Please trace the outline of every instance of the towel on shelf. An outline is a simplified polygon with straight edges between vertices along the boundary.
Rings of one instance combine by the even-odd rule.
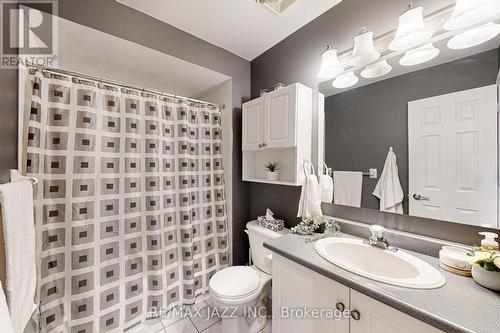
[[[316,176],[314,173],[314,169],[311,164],[311,170],[313,170],[311,174],[305,176],[300,196],[297,217],[301,217],[304,218],[314,216],[322,216],[321,203],[321,189]],[[311,162],[305,161],[304,164],[304,173],[306,169],[305,164]]]
[[[10,311],[14,332],[22,332],[29,321],[36,307],[34,302],[36,287],[35,231],[33,212],[33,188],[30,180],[22,178],[0,186],[0,201],[2,212],[6,262],[6,281],[5,286],[8,306]]]
[[[13,327],[11,318],[7,304],[5,296],[2,285],[1,281],[0,283],[0,314],[1,332],[8,333],[13,333],[15,332]]]
[[[362,172],[340,171],[334,171],[333,183],[334,187],[334,203],[336,204],[357,207],[361,206],[362,183],[362,179],[363,175]]]
[[[373,193],[373,195],[380,199],[380,210],[390,212],[402,214],[403,212],[402,202],[404,198],[404,194],[400,182],[398,174],[397,159],[392,147],[390,147],[380,178]]]
[[[324,174],[320,174],[319,178],[319,182],[321,190],[321,201],[327,203],[332,203],[333,199],[333,181],[332,177],[328,174],[328,169],[327,164],[323,163],[324,168],[325,168],[324,172],[326,172]]]

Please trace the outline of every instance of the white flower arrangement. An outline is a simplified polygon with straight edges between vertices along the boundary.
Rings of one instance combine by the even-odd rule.
[[[313,217],[309,217],[304,219],[296,226],[291,228],[291,233],[295,234],[304,235],[312,235],[323,223],[325,226],[325,233],[316,235],[314,237],[306,239],[306,243],[313,242],[319,239],[327,237],[338,237],[341,235],[340,228],[339,224],[331,218],[326,216],[317,216]]]

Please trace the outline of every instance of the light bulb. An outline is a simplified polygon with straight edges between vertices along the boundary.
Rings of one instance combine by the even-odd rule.
[[[339,76],[332,82],[332,86],[335,88],[340,88],[338,89],[347,88],[353,86],[357,83],[358,83],[359,79],[353,72],[349,72]]]
[[[488,41],[496,37],[500,32],[500,25],[492,22],[476,27],[454,36],[449,40],[447,44],[448,48],[453,49],[463,49],[473,47],[479,45]]]
[[[500,12],[500,0],[457,0],[452,16],[447,20],[443,26],[443,29],[448,30],[452,30],[463,29],[478,24],[495,16]]]
[[[413,8],[411,7],[399,17],[399,22],[395,38],[391,42],[389,45],[389,49],[393,51],[402,51],[407,50],[422,44],[429,40],[432,36],[433,32],[429,29],[426,26],[423,19],[423,8],[419,7]]]
[[[421,64],[431,60],[438,56],[440,52],[440,50],[436,48],[430,42],[429,44],[422,46],[412,50],[406,52],[404,56],[400,59],[399,63],[403,66],[412,66]]]
[[[361,76],[364,78],[368,78],[369,79],[383,76],[387,74],[392,70],[392,66],[389,65],[386,60],[383,60],[378,62],[374,64],[369,65],[361,72]]]
[[[335,76],[343,72],[344,68],[339,63],[337,55],[337,49],[332,49],[328,45],[327,48],[322,55],[322,61],[320,70],[317,75],[318,78],[323,79],[327,79]]]
[[[350,66],[362,66],[370,63],[378,59],[381,54],[375,49],[373,41],[373,32],[369,31],[365,28],[363,28],[360,33],[354,39],[355,43],[351,59],[349,63]]]

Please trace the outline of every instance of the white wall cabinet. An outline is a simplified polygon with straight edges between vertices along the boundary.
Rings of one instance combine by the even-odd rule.
[[[243,111],[243,123],[242,134],[243,150],[256,150],[260,149],[262,144],[264,141],[264,104],[262,100],[257,99],[244,104]]]
[[[302,185],[303,173],[302,166],[304,159],[311,160],[312,124],[312,109],[313,105],[311,89],[299,83],[295,83],[243,104],[242,127],[243,175],[243,180],[249,181],[273,183],[287,185]],[[280,170],[280,176],[278,181],[267,181],[264,165],[269,162],[278,162]]]
[[[442,331],[419,320],[356,291],[292,261],[274,253],[273,257],[272,308],[273,316],[272,329],[273,333],[359,333],[417,333],[421,332],[436,333],[442,333]],[[297,311],[293,317],[289,315],[293,309],[307,309],[334,309],[350,311],[351,315],[347,315],[335,318],[299,318]]]
[[[299,97],[301,101],[308,98],[307,94],[309,89],[296,84],[297,85],[290,85],[279,90],[270,93],[264,96],[265,114],[265,130],[264,143],[266,148],[279,148],[292,147],[296,145],[296,135],[298,134],[296,130],[296,113],[300,111],[296,108]]]

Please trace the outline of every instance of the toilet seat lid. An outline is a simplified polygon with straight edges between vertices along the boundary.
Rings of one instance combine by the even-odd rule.
[[[209,286],[212,291],[224,298],[234,298],[246,296],[254,292],[259,288],[260,282],[260,278],[257,272],[252,268],[245,266],[235,266],[231,267],[225,268],[213,275],[209,282]]]

